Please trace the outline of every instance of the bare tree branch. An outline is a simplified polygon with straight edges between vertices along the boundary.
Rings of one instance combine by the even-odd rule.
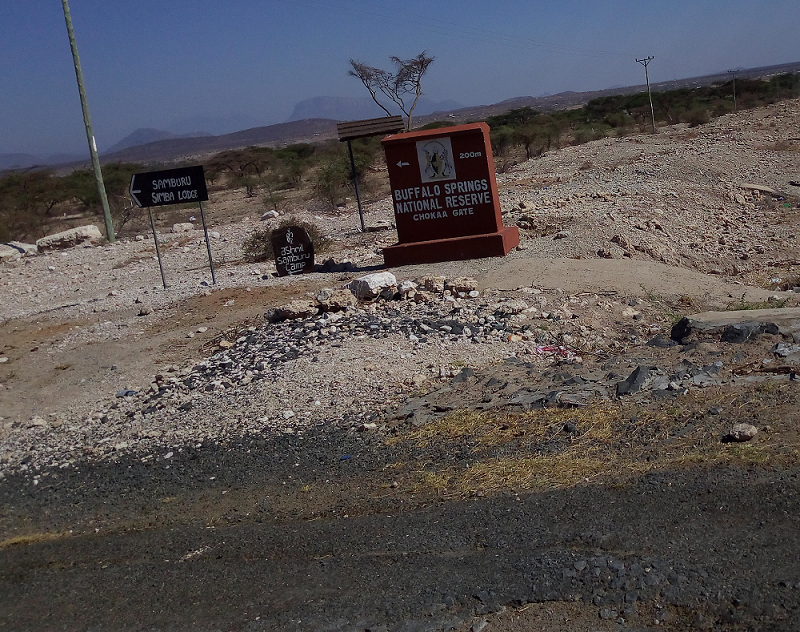
[[[391,116],[391,112],[377,99],[377,90],[383,91],[382,85],[383,83],[383,77],[388,73],[380,69],[369,66],[351,59],[350,61],[351,69],[348,74],[359,79],[368,90],[374,102],[385,112],[387,116]]]
[[[392,114],[377,98],[378,91],[400,108],[407,118],[406,125],[406,130],[410,130],[413,112],[422,93],[421,80],[428,67],[435,60],[424,51],[412,59],[403,60],[395,56],[390,58],[397,71],[394,74],[350,59],[351,70],[347,73],[360,79],[369,92],[374,102],[381,107],[388,117]],[[406,98],[407,94],[413,94],[413,100],[409,109],[406,105]]]

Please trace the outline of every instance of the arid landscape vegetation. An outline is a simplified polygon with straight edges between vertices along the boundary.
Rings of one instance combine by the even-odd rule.
[[[521,229],[521,245],[506,257],[385,269],[381,249],[397,242],[387,175],[378,138],[354,143],[368,231],[361,232],[344,145],[333,140],[230,149],[169,165],[203,163],[211,195],[206,210],[218,284],[212,285],[197,206],[171,207],[154,213],[168,288],[163,290],[147,215],[126,196],[130,175],[154,165],[115,163],[104,168],[118,239],[29,254],[7,246],[0,269],[0,629],[241,630],[499,630],[795,630],[800,620],[798,366],[800,359],[800,80],[793,74],[736,81],[736,112],[731,83],[654,94],[657,131],[652,134],[647,93],[597,98],[572,109],[544,112],[525,105],[488,117],[504,223]],[[99,219],[89,172],[32,169],[0,176],[0,242],[26,242]],[[259,254],[258,242],[288,219],[314,227],[318,269],[301,277],[276,277],[274,263]],[[395,279],[374,295],[355,295],[350,282],[373,272],[390,272]]]

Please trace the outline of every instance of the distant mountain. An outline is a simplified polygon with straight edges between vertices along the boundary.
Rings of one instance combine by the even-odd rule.
[[[223,135],[241,130],[270,125],[276,121],[269,121],[257,116],[251,116],[239,113],[233,113],[225,116],[203,116],[199,115],[176,119],[165,126],[172,132],[179,135],[186,134],[199,130],[205,131],[207,135]]]
[[[84,157],[73,154],[58,154],[46,157],[37,156],[25,153],[4,153],[0,155],[0,171],[23,169],[28,169],[32,167],[41,166],[54,165],[81,160]]]
[[[336,121],[325,119],[310,119],[250,129],[234,133],[216,136],[178,137],[160,140],[124,149],[111,153],[102,154],[102,162],[152,162],[167,161],[221,151],[258,145],[275,145],[304,142],[336,137]]]
[[[184,134],[176,134],[166,131],[150,128],[141,128],[136,130],[103,152],[104,154],[117,152],[128,148],[146,144],[162,140],[169,140],[179,138],[189,138],[207,136],[210,134],[203,132],[196,132]]]
[[[325,118],[340,121],[348,121],[375,118],[386,114],[370,97],[339,97],[319,96],[299,102],[295,106],[292,114],[289,118],[289,122],[315,118]],[[414,111],[414,115],[427,115],[437,111],[447,111],[463,107],[462,105],[452,100],[437,102],[421,97]],[[400,114],[399,108],[389,107],[392,113]]]
[[[162,134],[161,139],[107,153],[102,156],[103,162],[126,161],[158,164],[187,159],[198,160],[207,155],[226,150],[258,145],[280,146],[292,143],[313,142],[336,138],[336,121],[378,117],[383,112],[367,98],[318,97],[298,103],[292,117],[299,116],[306,118],[275,125],[252,127],[243,131],[220,135],[178,135],[157,130],[139,130],[115,146],[146,140],[146,134]],[[465,123],[504,113],[514,108],[529,106],[542,111],[550,111],[581,106],[593,98],[640,92],[646,88],[642,85],[579,93],[568,91],[552,95],[536,97],[517,97],[490,105],[478,105],[463,107],[452,101],[435,102],[421,99],[415,112],[415,127],[444,118],[455,123]],[[88,156],[52,156],[47,159],[21,153],[0,154],[0,170],[58,163],[68,169],[88,163]],[[726,73],[650,84],[654,90],[667,90],[730,81],[730,76]],[[740,78],[753,78],[766,77],[781,73],[800,71],[800,62],[737,71]],[[316,112],[325,113],[324,117],[309,116]],[[130,139],[138,133],[142,134],[139,139]]]
[[[31,154],[19,153],[5,153],[0,155],[0,170],[19,169],[23,169],[42,164],[41,159]]]

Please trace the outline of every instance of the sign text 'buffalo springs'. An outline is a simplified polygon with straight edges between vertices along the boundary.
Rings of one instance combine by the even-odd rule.
[[[414,213],[413,221],[419,221],[448,217],[448,212],[454,217],[473,215],[475,206],[492,203],[490,187],[487,179],[449,183],[442,185],[432,185],[397,190],[393,192],[394,197],[396,214]]]

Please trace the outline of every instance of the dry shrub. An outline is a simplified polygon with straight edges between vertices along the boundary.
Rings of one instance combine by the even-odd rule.
[[[686,122],[689,123],[690,127],[696,127],[708,123],[710,120],[710,115],[707,109],[703,108],[695,108],[688,111],[685,116]]]
[[[315,254],[321,253],[327,250],[332,243],[330,239],[324,235],[316,224],[293,217],[289,217],[282,220],[276,229],[255,230],[242,246],[244,259],[252,263],[274,259],[275,255],[271,239],[274,231],[292,226],[297,226],[306,230],[313,245]]]

